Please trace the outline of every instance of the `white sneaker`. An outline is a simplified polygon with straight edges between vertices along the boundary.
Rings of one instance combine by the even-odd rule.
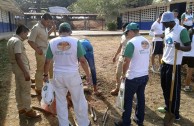
[[[186,92],[191,92],[192,90],[193,89],[189,86],[186,86],[182,89]]]

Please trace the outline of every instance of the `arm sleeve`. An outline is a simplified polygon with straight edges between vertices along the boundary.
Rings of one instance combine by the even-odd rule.
[[[149,32],[149,35],[152,37],[156,36],[154,34],[155,27],[154,23],[153,23]]]
[[[53,58],[53,54],[50,47],[50,45],[49,43],[46,54],[46,59],[52,59]]]
[[[35,42],[38,34],[38,31],[36,27],[33,27],[31,31],[30,35],[28,39],[29,40],[33,42]]]
[[[79,58],[85,55],[86,53],[81,43],[81,42],[78,41],[77,44],[77,57]]]
[[[184,12],[181,16],[181,20],[184,20],[185,18],[185,14]]]
[[[124,53],[124,57],[132,58],[134,51],[134,45],[130,42],[129,42],[126,47]]]
[[[91,44],[92,43],[88,43],[86,47],[89,52],[93,52],[93,48]]]
[[[19,41],[17,41],[16,43],[15,41],[14,47],[14,51],[15,55],[17,53],[22,53],[22,48],[21,50],[22,46],[21,44],[23,44]]]
[[[180,39],[183,44],[190,43],[191,41],[189,37],[188,31],[185,29],[183,29],[180,34]]]

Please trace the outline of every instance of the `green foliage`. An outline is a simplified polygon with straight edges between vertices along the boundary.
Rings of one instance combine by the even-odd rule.
[[[1,53],[0,58],[0,69],[1,73],[0,71],[0,76],[1,78],[3,74],[4,74],[6,73],[2,73],[7,71],[4,71],[7,69],[9,65],[8,66],[9,62],[9,57],[8,59],[9,55],[8,57],[7,43],[7,40],[1,40],[0,43],[0,55]]]
[[[114,21],[107,23],[107,28],[109,31],[113,31],[117,30],[117,25],[115,21]]]
[[[71,12],[80,13],[96,13],[100,16],[99,17],[105,18],[106,22],[109,22],[116,19],[119,15],[119,11],[122,10],[133,7],[136,7],[150,4],[154,1],[152,0],[79,0],[67,8],[71,10]]]
[[[30,7],[33,8],[37,8],[38,10],[38,12],[40,12],[40,8],[47,8],[52,6],[56,6],[67,7],[73,3],[77,1],[78,0],[15,0],[20,6],[20,7],[24,12],[28,12]]]

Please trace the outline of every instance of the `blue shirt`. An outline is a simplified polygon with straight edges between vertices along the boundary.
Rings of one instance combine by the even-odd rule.
[[[87,54],[88,53],[92,53],[93,55],[93,47],[90,42],[90,41],[86,39],[82,39],[80,40],[79,40],[84,48]]]

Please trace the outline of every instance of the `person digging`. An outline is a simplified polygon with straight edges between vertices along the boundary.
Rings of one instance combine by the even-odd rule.
[[[181,81],[181,64],[183,55],[183,51],[190,51],[191,47],[190,39],[187,31],[183,26],[177,25],[176,24],[174,20],[174,14],[171,12],[164,12],[162,16],[161,21],[166,29],[165,30],[165,35],[164,42],[165,44],[161,67],[161,87],[162,87],[165,104],[165,108],[163,109],[167,111],[167,112],[164,119],[164,125],[166,126],[170,126],[173,122],[173,118],[175,118],[175,120],[180,120],[179,110],[180,108],[180,101]],[[175,50],[177,50],[177,59],[175,57]],[[173,66],[176,67],[176,71],[173,72]],[[172,85],[171,83],[173,83],[173,87]],[[175,58],[176,60],[174,63]],[[174,78],[174,83],[173,81]]]

